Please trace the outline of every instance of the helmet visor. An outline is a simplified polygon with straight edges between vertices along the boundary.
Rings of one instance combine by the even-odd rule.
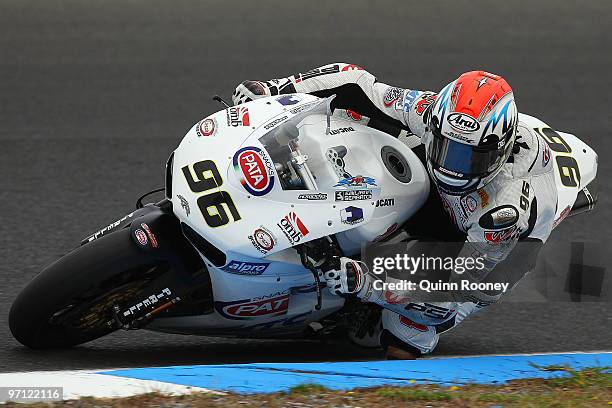
[[[498,168],[502,161],[505,155],[505,151],[504,146],[498,148],[496,143],[494,146],[473,146],[455,141],[443,136],[434,130],[430,147],[428,150],[428,158],[435,167],[443,169],[442,171],[455,177],[464,179],[476,176],[485,176]]]

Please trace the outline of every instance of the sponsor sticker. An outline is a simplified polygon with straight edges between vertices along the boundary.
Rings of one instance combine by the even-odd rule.
[[[346,111],[346,115],[351,119],[355,121],[361,121],[363,117],[362,115],[352,110],[348,109]]]
[[[472,213],[476,210],[477,206],[477,202],[475,198],[470,195],[467,196],[462,198],[460,202],[465,213],[468,214]]]
[[[331,135],[335,135],[337,134],[350,132],[354,132],[356,130],[352,127],[343,127],[341,128],[335,129],[331,129],[330,132]]]
[[[345,224],[352,225],[360,223],[364,221],[363,213],[363,209],[352,206],[350,206],[340,211],[341,218],[341,222]]]
[[[133,216],[134,212],[131,213],[125,216],[120,219],[96,232],[92,235],[91,235],[82,241],[84,242],[90,242],[101,237],[108,232],[113,230],[119,226],[122,222]]]
[[[383,103],[385,107],[389,107],[393,105],[402,97],[404,90],[400,88],[394,87],[389,87],[385,92],[383,99]]]
[[[483,189],[481,189],[477,191],[478,196],[479,195],[481,203],[481,208],[486,208],[489,204],[489,196],[487,192]]]
[[[316,100],[315,102],[311,102],[302,104],[293,108],[288,111],[292,113],[292,114],[296,114],[309,109],[314,105],[319,103]]]
[[[289,214],[285,215],[277,225],[292,245],[297,243],[310,232],[308,229],[299,217],[293,210]]]
[[[346,190],[344,191],[335,191],[335,201],[348,201],[369,200],[372,198],[372,190]]]
[[[404,112],[409,112],[409,111],[413,104],[419,94],[419,92],[415,90],[411,90],[405,94],[403,106]]]
[[[281,105],[285,106],[294,105],[300,102],[301,100],[300,96],[294,95],[285,95],[280,97],[276,98],[276,101],[280,103]]]
[[[277,244],[277,240],[273,234],[268,229],[263,226],[259,226],[252,234],[248,236],[248,238],[256,249],[263,254],[267,254]]]
[[[168,299],[172,294],[171,288],[166,287],[157,294],[153,294],[142,300],[130,307],[126,310],[122,312],[124,317],[131,315],[134,315],[142,309],[148,310],[153,306],[162,300]]]
[[[457,130],[464,132],[472,132],[477,131],[480,127],[480,125],[476,119],[471,116],[467,114],[455,112],[448,115],[447,120],[449,122],[450,126]]]
[[[553,228],[557,228],[555,227],[568,216],[571,211],[572,206],[567,206],[560,214],[558,218],[554,220],[553,224]]]
[[[134,233],[135,236],[137,240],[140,245],[145,246],[148,244],[148,239],[146,233],[141,229],[136,229]]]
[[[197,136],[202,137],[206,137],[211,136],[215,133],[216,129],[216,124],[215,120],[211,118],[207,118],[199,122],[196,128],[196,132]]]
[[[216,309],[225,318],[237,320],[248,319],[271,316],[278,316],[286,314],[288,310],[290,294],[279,292],[276,294],[248,299],[244,299],[230,302],[215,302]]]
[[[262,196],[270,192],[274,185],[274,167],[271,161],[263,150],[257,147],[247,146],[237,151],[233,158],[233,165],[236,173],[243,188],[251,194],[257,196]]]
[[[382,198],[376,201],[376,207],[385,207],[394,206],[395,204],[395,199],[393,198]]]
[[[151,245],[153,248],[157,248],[158,247],[158,243],[156,237],[149,227],[146,223],[141,223],[141,227],[143,228],[147,235],[151,243]]]
[[[415,112],[421,117],[427,108],[435,103],[437,96],[436,94],[428,94],[425,96],[421,97],[421,99],[416,103]]]
[[[227,120],[227,125],[232,127],[245,126],[250,126],[250,119],[248,107],[242,106],[234,106],[236,107],[231,107],[226,110]]]
[[[376,182],[374,178],[359,175],[358,176],[348,177],[340,179],[334,187],[359,187],[376,186]]]
[[[268,267],[271,264],[267,262],[245,262],[232,260],[224,267],[220,269],[233,274],[244,275],[260,275],[265,272]]]
[[[512,227],[501,230],[489,231],[484,231],[484,237],[487,242],[497,244],[508,241],[515,237],[518,233],[518,226],[514,225]]]
[[[355,70],[362,70],[364,69],[359,66],[354,64],[346,64],[342,69],[343,73],[344,71]]]
[[[276,126],[287,119],[289,117],[286,115],[284,116],[276,119],[265,125],[264,128],[265,129],[267,130],[272,128]]]
[[[187,200],[184,196],[180,195],[177,195],[177,197],[180,201],[181,206],[184,210],[187,216],[191,215],[190,214],[190,206]]]
[[[304,194],[300,194],[298,197],[299,200],[320,201],[325,200],[327,200],[327,196],[328,197],[326,193],[306,193]]]

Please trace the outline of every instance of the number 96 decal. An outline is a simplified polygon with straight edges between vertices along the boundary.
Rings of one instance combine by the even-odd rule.
[[[214,228],[226,225],[230,222],[235,222],[242,219],[230,195],[227,191],[219,190],[200,196],[197,200],[198,206],[208,226]],[[189,186],[192,192],[197,193],[201,193],[222,187],[223,181],[215,163],[211,160],[205,160],[193,164],[193,174],[190,170],[189,166],[182,167],[182,171]]]
[[[558,132],[550,128],[536,128],[535,130],[539,135],[543,137],[551,149],[557,153],[555,160],[559,173],[562,184],[567,187],[578,187],[580,183],[581,178],[578,163],[571,154],[571,148],[568,143],[564,140]]]

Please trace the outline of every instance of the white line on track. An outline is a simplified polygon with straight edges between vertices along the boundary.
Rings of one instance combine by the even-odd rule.
[[[102,398],[124,397],[153,392],[158,392],[168,395],[182,395],[197,392],[208,392],[218,394],[224,393],[203,388],[186,386],[156,381],[142,380],[119,377],[101,374],[101,370],[80,370],[78,371],[50,371],[32,372],[0,373],[0,384],[4,387],[63,387],[63,400],[76,399],[87,396]],[[7,402],[0,399],[0,403]]]

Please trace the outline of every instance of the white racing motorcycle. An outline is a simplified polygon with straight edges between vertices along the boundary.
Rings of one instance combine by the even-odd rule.
[[[395,138],[331,110],[330,101],[301,93],[261,99],[222,110],[196,123],[167,161],[165,200],[143,206],[141,196],[136,210],[85,239],[80,246],[47,267],[24,288],[12,305],[9,318],[10,328],[17,341],[32,348],[69,347],[95,339],[119,329],[145,329],[163,332],[233,337],[292,338],[327,333],[337,329],[351,312],[350,300],[330,294],[319,281],[316,267],[341,255],[358,258],[362,245],[375,241],[400,240],[407,235],[400,227],[423,206],[430,192],[429,178],[422,162],[406,144]],[[535,118],[524,116],[520,118],[539,130],[552,149],[559,192],[558,221],[571,213],[589,210],[595,203],[588,186],[596,178],[596,153],[573,135],[556,132]]]

